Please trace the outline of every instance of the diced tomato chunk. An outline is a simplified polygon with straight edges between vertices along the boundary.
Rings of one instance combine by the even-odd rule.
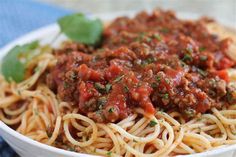
[[[82,80],[90,80],[97,81],[101,81],[103,78],[102,74],[99,72],[89,68],[86,64],[81,64],[78,68],[78,75],[81,79],[82,77]]]
[[[111,80],[115,78],[120,75],[121,71],[122,73],[122,68],[116,65],[110,65],[110,67],[106,70],[105,77],[106,80]]]
[[[227,69],[233,66],[234,64],[234,62],[228,58],[226,57],[222,58],[219,62],[218,67],[220,70],[223,69]]]
[[[229,82],[229,76],[227,70],[218,70],[220,71],[216,71],[216,75],[219,76],[219,77],[227,82]]]

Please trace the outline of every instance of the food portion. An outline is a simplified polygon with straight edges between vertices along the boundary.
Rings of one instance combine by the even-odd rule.
[[[65,48],[54,52],[58,61],[57,65],[53,68],[47,76],[47,85],[58,94],[61,99],[79,107],[79,112],[89,117],[98,122],[116,122],[125,118],[132,113],[133,108],[141,107],[146,112],[150,114],[154,114],[155,108],[166,111],[173,110],[180,112],[187,118],[196,116],[199,113],[205,113],[214,107],[219,108],[235,103],[236,97],[229,98],[234,89],[228,84],[229,80],[227,69],[235,66],[235,62],[227,56],[228,47],[231,43],[231,38],[221,40],[215,35],[208,32],[205,26],[208,21],[204,20],[200,20],[195,22],[189,21],[182,21],[176,18],[174,14],[170,12],[154,12],[151,16],[146,13],[141,13],[132,19],[125,17],[118,18],[109,26],[104,31],[101,46],[97,48],[81,47],[73,43],[67,44]]]
[[[38,42],[34,42],[13,48],[5,57],[2,64],[2,73],[5,78],[1,79],[0,85],[2,90],[0,94],[0,119],[17,131],[35,140],[60,148],[77,152],[107,156],[171,156],[198,153],[214,149],[220,146],[236,143],[236,89],[235,50],[234,35],[221,35],[219,30],[215,31],[211,25],[216,23],[212,19],[204,18],[194,21],[178,19],[174,13],[170,11],[155,10],[151,13],[141,12],[132,18],[124,17],[119,17],[110,23],[106,28],[102,28],[101,20],[95,19],[90,19],[81,14],[70,15],[57,20],[61,30],[70,40],[63,43],[60,48],[53,49],[48,45],[40,46]]]

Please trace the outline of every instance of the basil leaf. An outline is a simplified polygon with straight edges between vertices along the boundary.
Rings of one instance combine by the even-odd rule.
[[[37,48],[39,44],[38,45],[38,41],[34,41],[34,42],[20,46],[18,45],[11,49],[3,59],[2,63],[1,68],[2,73],[7,81],[11,81],[12,80],[16,82],[21,82],[24,78],[26,65],[28,60],[31,59],[35,54],[31,51]]]
[[[103,30],[103,26],[101,21],[98,19],[94,19],[96,20],[89,19],[84,15],[80,13],[76,13],[78,14],[74,14],[62,17],[58,21],[59,27],[60,25],[61,32],[65,33],[69,38],[75,41],[80,42],[86,44],[96,44],[101,39],[101,35]]]

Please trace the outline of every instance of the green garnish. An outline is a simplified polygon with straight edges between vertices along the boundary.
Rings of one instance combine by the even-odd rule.
[[[139,41],[143,40],[144,37],[146,33],[145,32],[141,32],[137,35],[139,36],[134,40]]]
[[[113,113],[115,109],[112,107],[108,110],[109,113]]]
[[[205,61],[209,58],[206,56],[200,56],[200,60],[203,61]]]
[[[207,76],[207,71],[201,70],[202,69],[197,69],[197,72],[201,75],[205,77]]]
[[[129,90],[128,86],[125,85],[124,88],[124,90],[127,94],[129,91]]]
[[[148,57],[145,61],[145,63],[150,64],[154,62],[155,62],[155,58],[153,57],[149,58]]]
[[[200,47],[199,50],[201,52],[207,49],[204,47]]]
[[[107,153],[107,156],[111,156],[112,154],[111,150],[110,152],[109,150]]]
[[[71,151],[75,151],[75,148],[73,147],[68,147],[67,150]]]
[[[75,13],[77,14],[68,15],[63,17],[58,20],[58,23],[60,27],[61,32],[65,33],[67,36],[68,37],[73,40],[79,42],[86,44],[95,44],[100,41],[103,29],[103,27],[102,22],[98,19],[90,19],[88,18],[84,15],[80,13]]]
[[[186,50],[189,54],[193,53],[193,51],[192,47],[187,47]]]
[[[20,46],[18,45],[11,49],[3,59],[2,66],[1,64],[1,69],[2,73],[7,81],[11,81],[12,80],[18,83],[19,82],[20,82],[24,79],[25,75],[26,66],[29,60],[36,56],[37,54],[38,53],[32,51],[34,50],[39,46],[38,41],[35,41],[27,44],[25,44]]]
[[[153,37],[157,39],[159,41],[163,40],[162,39],[160,35],[158,34],[154,34]]]
[[[97,81],[94,85],[94,86],[100,93],[104,93],[106,90],[105,86],[102,84],[98,82]]]
[[[109,83],[104,86],[104,85],[98,82],[97,81],[94,85],[95,89],[96,89],[101,93],[105,94],[106,93],[110,93],[108,92],[112,89],[112,85]]]
[[[64,81],[63,84],[64,88],[66,88],[70,87],[69,83]]]
[[[73,82],[74,81],[77,79],[77,74],[74,70],[72,73],[71,71],[70,78]]]
[[[107,85],[106,83],[105,90],[106,88],[106,93],[110,93],[109,92],[112,88],[112,86],[109,82]]]
[[[152,83],[151,84],[152,89],[153,88],[157,88],[158,86],[158,84],[154,82]]]
[[[192,59],[191,55],[187,54],[186,53],[182,59],[182,60],[186,62],[187,61],[192,61]]]
[[[156,121],[152,120],[151,120],[149,124],[150,127],[154,127],[157,123]]]
[[[118,76],[114,81],[116,83],[120,81],[121,81],[124,76],[125,75],[120,75],[122,76]]]
[[[166,93],[161,97],[164,99],[168,99],[169,98],[169,94],[167,93]]]
[[[102,97],[98,98],[98,108],[101,110],[106,103],[107,102],[107,98],[105,97]]]
[[[169,31],[169,29],[164,27],[164,29],[163,27],[160,31],[163,33],[168,33]]]
[[[185,109],[184,112],[185,113],[187,117],[193,117],[196,113],[197,112],[193,109],[188,107],[188,108]]]
[[[166,78],[165,77],[165,81],[168,85],[170,82],[170,80]]]
[[[160,82],[161,78],[160,76],[156,76],[156,81],[159,82]]]

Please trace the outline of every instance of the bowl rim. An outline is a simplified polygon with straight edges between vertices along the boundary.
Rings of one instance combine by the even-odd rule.
[[[1,130],[5,133],[19,140],[28,144],[34,145],[35,147],[39,147],[47,151],[59,153],[60,155],[73,156],[77,157],[78,156],[96,157],[97,155],[86,154],[74,152],[58,148],[41,143],[19,133],[8,126],[0,120],[0,130]],[[53,23],[30,32],[16,39],[9,43],[5,46],[0,49],[0,60],[2,60],[3,56],[13,47],[18,44],[22,44],[33,41],[34,40],[40,40],[44,38],[48,35],[59,31],[59,26],[55,23]],[[211,150],[205,152],[187,155],[178,155],[178,157],[201,157],[211,155],[217,155],[221,153],[225,153],[229,151],[236,150],[236,144],[232,144],[234,145],[230,145],[221,147]],[[91,15],[91,17],[98,17],[102,19],[103,20],[109,20],[113,19],[118,16],[125,15],[130,16],[134,15],[137,11],[119,11],[121,12],[107,13],[103,13]],[[178,14],[181,18],[188,19],[195,19],[201,16],[199,14],[184,12],[177,12],[177,16]],[[234,30],[236,30],[234,27],[234,23],[229,21],[221,20],[216,19],[222,24]]]

